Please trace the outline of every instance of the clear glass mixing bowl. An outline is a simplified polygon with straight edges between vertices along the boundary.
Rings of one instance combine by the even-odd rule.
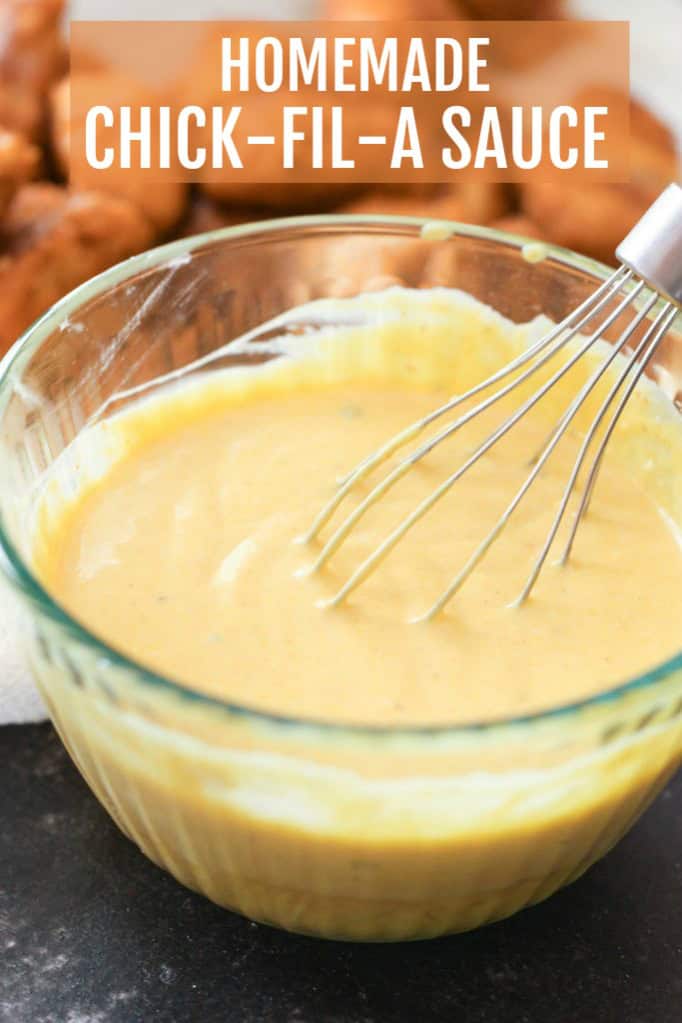
[[[152,673],[89,633],[47,594],[32,570],[30,520],[44,477],[84,425],[111,415],[133,399],[135,389],[224,346],[220,367],[256,363],[271,357],[255,329],[272,317],[310,298],[353,294],[395,283],[421,288],[437,284],[460,287],[515,320],[526,321],[541,311],[557,320],[582,301],[608,273],[605,267],[553,247],[544,261],[533,264],[523,259],[520,239],[460,224],[450,238],[420,238],[421,221],[395,218],[308,217],[239,227],[173,243],[117,266],[73,292],[33,326],[6,357],[0,371],[0,558],[7,579],[27,613],[28,655],[56,728],[89,785],[123,831],[150,857],[184,884],[249,917],[296,931],[343,939],[388,940],[423,938],[482,925],[537,901],[576,878],[620,838],[671,775],[682,758],[682,654],[592,699],[531,716],[464,727],[365,728],[269,715],[203,695],[175,680]],[[682,345],[672,337],[661,355],[669,387],[682,380]],[[231,351],[230,342],[254,329],[254,340]]]

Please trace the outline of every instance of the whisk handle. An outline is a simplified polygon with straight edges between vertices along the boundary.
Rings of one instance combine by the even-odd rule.
[[[665,297],[682,305],[682,188],[676,184],[671,184],[660,195],[618,247],[616,253],[617,259]]]

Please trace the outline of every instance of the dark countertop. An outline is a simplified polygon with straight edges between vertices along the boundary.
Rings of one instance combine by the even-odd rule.
[[[682,775],[669,787],[621,845],[575,885],[513,919],[470,934],[428,942],[388,946],[344,945],[291,936],[244,920],[183,889],[149,862],[118,832],[71,765],[49,725],[0,727],[0,1020],[4,1023],[335,1023],[665,1023],[682,1022]]]

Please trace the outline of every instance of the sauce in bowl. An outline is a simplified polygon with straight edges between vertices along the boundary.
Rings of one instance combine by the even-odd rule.
[[[434,449],[364,517],[334,558],[318,574],[301,573],[330,532],[308,547],[295,544],[342,475],[388,438],[505,363],[544,331],[546,320],[517,326],[460,292],[441,290],[414,292],[398,288],[357,299],[315,303],[294,317],[319,323],[305,338],[271,340],[271,359],[258,366],[190,375],[83,432],[66,454],[81,483],[66,496],[55,482],[47,485],[36,524],[35,559],[40,577],[59,602],[94,633],[139,663],[203,693],[273,714],[340,725],[421,727],[491,722],[575,703],[655,665],[678,649],[682,616],[682,426],[671,404],[648,379],[636,389],[609,449],[593,502],[567,566],[548,565],[527,603],[512,607],[546,535],[587,425],[613,376],[592,397],[495,546],[445,611],[430,622],[412,623],[443,590],[511,500],[550,429],[604,353],[587,356],[423,518],[368,580],[339,608],[321,606],[404,517],[454,470],[529,391],[522,389]],[[545,749],[511,756],[490,742],[481,767],[467,766],[467,743],[454,752],[458,776],[441,779],[442,765],[425,759],[410,766],[388,748],[381,769],[368,768],[362,751],[350,745],[338,759],[315,751],[303,766],[285,748],[257,749],[243,736],[222,767],[191,745],[172,757],[155,749],[151,731],[138,741],[92,719],[80,757],[88,776],[96,763],[94,789],[151,857],[222,904],[293,929],[354,938],[421,936],[469,927],[547,894],[600,856],[679,758],[679,742],[631,739],[621,748],[586,754],[568,767],[561,762],[561,719]],[[362,497],[379,477],[372,474],[359,490]],[[278,799],[271,792],[272,772],[278,772]]]

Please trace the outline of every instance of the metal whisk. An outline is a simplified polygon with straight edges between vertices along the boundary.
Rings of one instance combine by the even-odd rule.
[[[462,464],[430,494],[366,558],[325,606],[337,606],[375,570],[404,536],[486,452],[490,450],[603,336],[616,320],[642,296],[638,311],[562,414],[536,458],[529,473],[499,519],[438,599],[418,620],[429,620],[439,613],[463,585],[507,524],[591,392],[658,302],[662,304],[606,394],[583,439],[550,529],[516,604],[526,601],[543,567],[566,512],[579,475],[601,425],[605,424],[596,448],[560,563],[567,562],[581,521],[586,513],[607,445],[628,400],[677,315],[682,303],[682,188],[673,183],[659,197],[615,251],[621,265],[586,301],[516,358],[478,385],[451,399],[386,442],[345,477],[301,540],[306,543],[315,539],[356,485],[440,418],[511,375],[519,373],[402,458],[370,491],[328,538],[308,572],[316,572],[334,555],[366,512],[435,447],[530,378],[578,334],[577,346],[566,361],[483,442]],[[595,330],[585,337],[580,332],[627,286],[626,292]]]

